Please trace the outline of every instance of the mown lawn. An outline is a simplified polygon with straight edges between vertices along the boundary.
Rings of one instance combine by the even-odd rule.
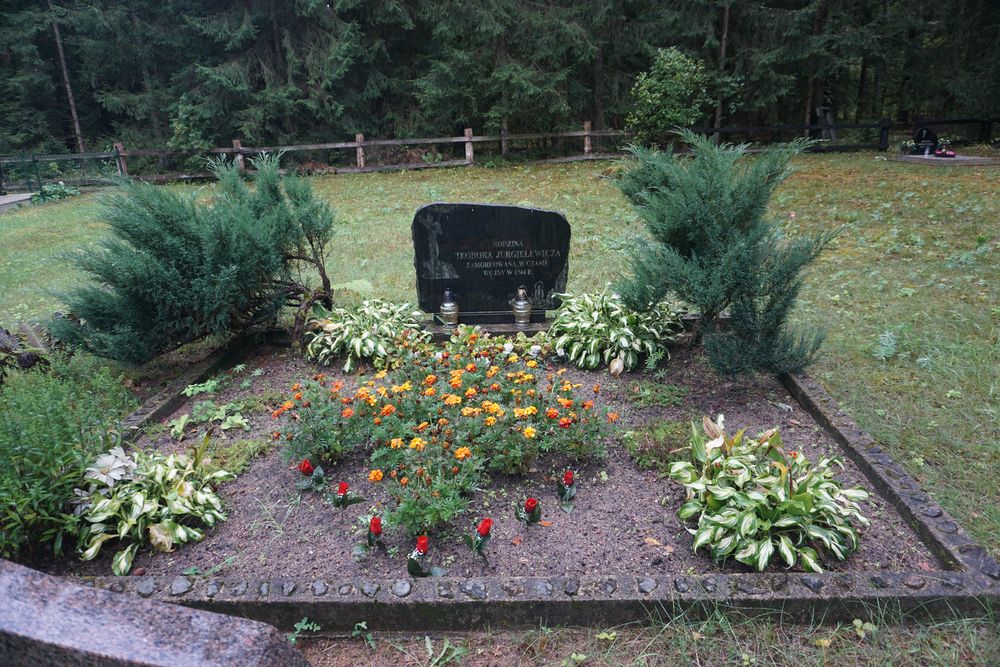
[[[925,485],[925,489],[995,554],[1000,555],[1000,216],[1000,168],[936,167],[895,163],[871,152],[846,155],[808,155],[797,160],[797,173],[778,190],[771,209],[789,235],[832,228],[842,229],[838,238],[810,272],[797,316],[801,322],[824,327],[829,334],[822,355],[811,370],[843,406]],[[630,241],[643,230],[624,200],[603,176],[609,162],[317,177],[313,186],[336,208],[339,225],[329,263],[334,280],[364,295],[413,301],[416,295],[409,227],[416,207],[434,201],[485,201],[536,206],[564,211],[573,226],[569,290],[596,290],[625,270]],[[82,278],[57,255],[93,243],[102,233],[94,194],[0,216],[0,324],[45,315],[59,306],[46,290],[67,288]],[[955,626],[885,627],[878,644],[862,642],[837,661],[886,663],[901,645],[912,640],[930,661],[949,665],[949,658],[983,657],[975,642],[983,627],[996,637],[997,625],[960,623]],[[832,654],[812,641],[796,641],[807,662],[824,663]],[[958,644],[938,660],[932,658],[941,637]],[[770,662],[770,653],[751,642],[748,655]],[[768,631],[780,642],[787,630],[775,627]],[[985,644],[994,657],[1000,652],[994,640]],[[644,629],[629,646],[645,640]],[[586,634],[573,641],[593,642]]]

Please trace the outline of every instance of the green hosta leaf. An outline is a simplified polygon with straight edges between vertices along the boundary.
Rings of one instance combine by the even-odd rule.
[[[723,501],[733,496],[736,492],[736,490],[730,487],[723,487],[716,485],[710,485],[706,488],[714,497],[716,500]]]
[[[758,571],[762,571],[767,565],[774,550],[772,542],[768,539],[758,542],[757,559],[757,564],[756,564]]]
[[[746,546],[735,554],[735,559],[746,564],[753,565],[757,554],[757,550],[758,546],[757,542],[748,542]]]
[[[816,553],[812,548],[806,547],[800,547],[798,550],[800,561],[804,569],[813,572],[822,573],[823,571],[818,562],[818,557]]]
[[[177,525],[171,521],[166,521],[151,525],[147,528],[149,539],[152,546],[159,551],[164,552],[172,552],[174,544],[174,533]]]
[[[780,555],[788,567],[794,566],[796,560],[795,549],[786,535],[780,535],[778,538],[778,547]]]
[[[112,562],[112,572],[116,575],[123,576],[130,571],[134,558],[139,546],[138,544],[134,544],[126,548],[117,552],[114,556]]]
[[[97,556],[103,543],[110,539],[114,539],[116,535],[104,533],[96,536],[92,538],[87,548],[80,557],[81,560],[87,561],[91,560]]]
[[[703,505],[697,501],[689,501],[681,506],[681,507],[678,511],[679,518],[686,520],[693,517],[703,510]]]
[[[696,532],[692,548],[696,553],[699,548],[709,543],[716,527],[709,525],[701,528]]]
[[[863,489],[857,488],[852,489],[841,489],[837,495],[853,502],[859,502],[869,500],[870,494]]]
[[[755,532],[757,521],[756,516],[752,514],[746,514],[740,522],[738,530],[741,536],[747,536],[751,535]]]

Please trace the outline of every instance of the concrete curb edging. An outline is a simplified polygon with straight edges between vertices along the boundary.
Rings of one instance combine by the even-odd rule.
[[[751,613],[785,612],[796,618],[850,621],[878,607],[926,617],[954,614],[979,615],[1000,602],[1000,565],[895,462],[837,404],[823,388],[807,374],[779,376],[791,395],[825,429],[949,570],[931,572],[773,573],[558,577],[503,577],[412,579],[403,576],[394,580],[284,578],[271,580],[186,577],[80,577],[93,587],[259,620],[287,630],[305,615],[327,630],[350,630],[357,621],[366,620],[370,628],[419,631],[547,624],[608,625],[648,619],[651,614],[701,613],[719,604],[740,607]],[[181,402],[180,390],[245,357],[254,338],[239,338],[171,385],[175,393],[164,390],[129,419],[135,428],[166,415]]]

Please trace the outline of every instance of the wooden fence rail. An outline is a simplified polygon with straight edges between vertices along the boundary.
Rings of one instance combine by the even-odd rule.
[[[594,138],[628,138],[628,133],[621,130],[593,130],[591,122],[585,121],[581,130],[558,132],[510,133],[504,131],[495,135],[476,135],[471,128],[466,128],[462,136],[389,139],[366,139],[363,134],[356,134],[354,141],[301,144],[281,146],[243,146],[240,139],[233,139],[230,146],[187,150],[151,149],[128,149],[121,143],[115,143],[113,151],[70,154],[46,154],[26,156],[0,156],[0,192],[4,185],[4,166],[31,164],[37,175],[37,164],[45,162],[79,162],[90,160],[113,160],[116,173],[123,176],[129,176],[127,158],[182,158],[200,155],[232,155],[241,171],[246,170],[246,157],[266,153],[288,153],[325,150],[354,150],[354,166],[331,168],[335,172],[357,172],[467,165],[475,164],[475,144],[498,143],[503,156],[508,154],[510,142],[552,139],[582,139],[582,153],[557,159],[561,161],[597,159],[616,156],[621,153],[600,154],[593,151]],[[893,126],[887,118],[874,122],[797,125],[793,124],[762,126],[736,126],[717,128],[704,127],[694,128],[698,133],[723,137],[737,135],[751,136],[789,134],[814,135],[818,133],[834,133],[839,130],[864,129],[879,130],[878,142],[854,144],[822,143],[812,148],[817,151],[874,149],[885,151],[889,149],[889,135]],[[464,159],[442,160],[436,163],[417,163],[386,165],[371,165],[365,148],[445,145],[464,144]],[[995,119],[918,119],[906,125],[906,130],[921,125],[980,125],[979,141],[989,141]],[[171,175],[158,175],[151,178],[167,180]],[[208,175],[199,173],[186,177],[200,177]]]

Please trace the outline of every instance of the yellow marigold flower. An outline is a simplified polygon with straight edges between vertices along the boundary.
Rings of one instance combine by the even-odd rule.
[[[567,371],[567,369],[565,368],[561,368],[557,370],[557,375],[561,376],[565,374]]]
[[[529,426],[524,429],[523,433],[524,437],[531,439],[535,437],[537,432],[533,427]]]
[[[403,445],[403,438],[393,438],[390,442],[390,447],[393,449],[400,449]]]
[[[365,401],[368,405],[374,407],[377,403],[377,399],[374,397],[370,397]]]
[[[394,393],[400,393],[412,390],[412,386],[410,381],[406,381],[403,385],[396,385],[392,386],[391,391]]]
[[[446,405],[451,406],[459,405],[462,401],[462,397],[454,394],[448,394],[443,397],[443,399]]]
[[[466,390],[465,395],[466,398],[471,398],[475,396],[478,392],[477,392],[476,388],[473,387]]]
[[[289,410],[293,409],[295,406],[294,402],[290,401],[287,401],[282,404],[282,409],[286,411]]]
[[[374,377],[377,379],[381,379],[385,378],[387,374],[387,370],[383,369],[376,373]]]
[[[538,411],[538,410],[537,406],[532,405],[525,408],[527,414],[530,415],[537,415]]]
[[[367,399],[370,395],[370,391],[368,387],[363,386],[358,389],[355,394],[356,398],[363,399]]]
[[[449,424],[449,420],[445,418],[441,417],[443,418],[439,418],[437,424],[443,426]]]
[[[509,356],[507,361],[510,363],[516,363],[520,360],[519,359],[518,355],[514,354],[513,354]]]
[[[487,371],[486,373],[486,377],[491,378],[496,375],[500,371],[499,367],[495,366],[491,366]]]
[[[455,450],[455,458],[460,461],[465,459],[471,457],[472,454],[470,448],[466,447],[461,447]]]
[[[505,414],[505,410],[502,409],[498,409],[495,414],[497,418],[502,418]]]
[[[561,389],[561,391],[566,392],[572,391],[573,387],[573,386],[570,382],[566,381],[562,384]]]
[[[469,417],[478,416],[483,411],[479,408],[468,406],[462,409],[462,416]]]
[[[431,396],[435,395],[436,391],[436,389],[433,386],[426,388],[423,393],[423,395],[427,396]]]
[[[370,472],[368,477],[369,481],[373,483],[380,482],[383,478],[383,471],[379,469],[374,469],[370,471]]]
[[[383,397],[387,396],[388,392],[385,387],[381,386],[380,386],[376,388],[376,393],[378,396]]]
[[[494,426],[497,422],[497,421],[496,417],[492,416],[488,416],[485,420],[485,425],[488,426]]]
[[[409,448],[418,451],[423,451],[426,445],[426,441],[419,437],[415,437],[410,441]]]
[[[475,364],[470,362],[470,363],[466,365],[465,369],[466,371],[471,373],[476,371],[476,367]]]
[[[529,368],[536,368],[538,365],[537,361],[533,360],[528,360],[530,361],[526,362],[526,366]]]
[[[301,389],[301,384],[297,382],[291,386],[291,391],[297,391]]]

